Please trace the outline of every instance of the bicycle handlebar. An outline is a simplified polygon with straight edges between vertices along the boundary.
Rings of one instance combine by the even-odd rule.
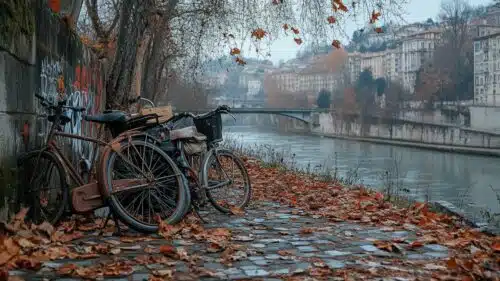
[[[40,100],[42,106],[47,107],[51,109],[60,109],[64,108],[66,109],[70,109],[77,112],[83,112],[87,110],[87,108],[83,107],[77,107],[64,105],[66,104],[66,100],[63,100],[59,101],[57,106],[56,106],[49,104],[49,103],[46,98],[38,94],[34,94],[36,95],[34,96]]]
[[[231,110],[229,106],[225,105],[220,105],[215,109],[206,113],[200,114],[201,115],[196,115],[190,112],[184,112],[173,114],[175,115],[166,122],[175,122],[185,117],[197,118],[201,117],[210,116],[217,113],[225,114],[229,114],[230,115],[234,118],[230,113]]]

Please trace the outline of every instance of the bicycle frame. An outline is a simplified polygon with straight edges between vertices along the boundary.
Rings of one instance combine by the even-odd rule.
[[[85,180],[80,176],[69,159],[64,154],[57,144],[57,143],[54,139],[55,136],[59,136],[71,139],[76,139],[94,143],[93,152],[93,159],[91,159],[91,165],[89,170],[90,172],[87,180],[87,184],[90,180],[91,176],[91,172],[93,168],[96,159],[97,151],[100,146],[105,146],[109,144],[97,138],[88,137],[74,134],[66,133],[59,130],[59,128],[61,125],[61,112],[56,112],[54,121],[51,126],[46,142],[46,146],[42,149],[40,153],[46,150],[52,151],[59,159],[63,164],[64,169],[68,172],[67,176],[69,176],[77,186],[81,186],[85,184]],[[99,135],[101,135],[103,127],[99,127]]]

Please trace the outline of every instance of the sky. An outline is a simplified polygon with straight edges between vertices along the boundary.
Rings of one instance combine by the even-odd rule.
[[[411,0],[405,9],[406,13],[403,17],[407,23],[418,22],[427,20],[429,18],[436,19],[440,9],[441,1],[439,0]],[[303,48],[304,44],[300,46],[295,43],[291,37],[284,37],[279,39],[278,39],[271,45],[270,49],[271,57],[269,58],[275,65],[281,60],[287,61],[285,60],[293,59],[298,51]],[[470,0],[468,1],[472,6],[492,4],[493,0]],[[351,34],[360,27],[352,22],[346,24],[345,30],[347,34]]]

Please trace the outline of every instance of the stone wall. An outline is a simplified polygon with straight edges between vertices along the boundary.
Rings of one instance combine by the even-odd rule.
[[[479,129],[486,130],[500,131],[500,107],[486,106],[479,106],[470,106],[469,108],[471,116],[471,127]]]
[[[104,71],[97,59],[81,43],[77,35],[62,22],[58,14],[54,14],[47,6],[47,1],[27,0],[7,0],[5,4],[0,4],[0,65],[0,196],[0,207],[4,207],[6,201],[15,185],[15,165],[17,157],[22,153],[35,148],[43,143],[49,125],[46,121],[45,112],[34,95],[39,93],[53,100],[59,95],[67,97],[69,104],[87,107],[88,114],[99,112],[104,99]],[[82,121],[82,113],[71,113],[72,122],[66,126],[65,131],[85,135],[93,134],[96,130]],[[67,150],[72,158],[89,157],[88,145],[80,141],[73,141],[66,144]]]
[[[314,129],[313,132],[326,135],[388,140],[448,146],[464,146],[474,148],[500,149],[500,133],[482,131],[464,127],[400,120],[390,120],[372,119],[361,122],[359,116],[341,116],[328,113],[319,114],[320,126]]]

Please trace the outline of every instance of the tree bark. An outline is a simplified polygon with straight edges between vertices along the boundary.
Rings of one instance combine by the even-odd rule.
[[[136,59],[138,50],[148,23],[148,18],[154,4],[154,0],[145,0],[141,1],[131,0],[123,0],[120,14],[120,21],[118,34],[116,54],[106,82],[106,108],[111,109],[121,109],[128,108],[130,95],[136,64]]]

